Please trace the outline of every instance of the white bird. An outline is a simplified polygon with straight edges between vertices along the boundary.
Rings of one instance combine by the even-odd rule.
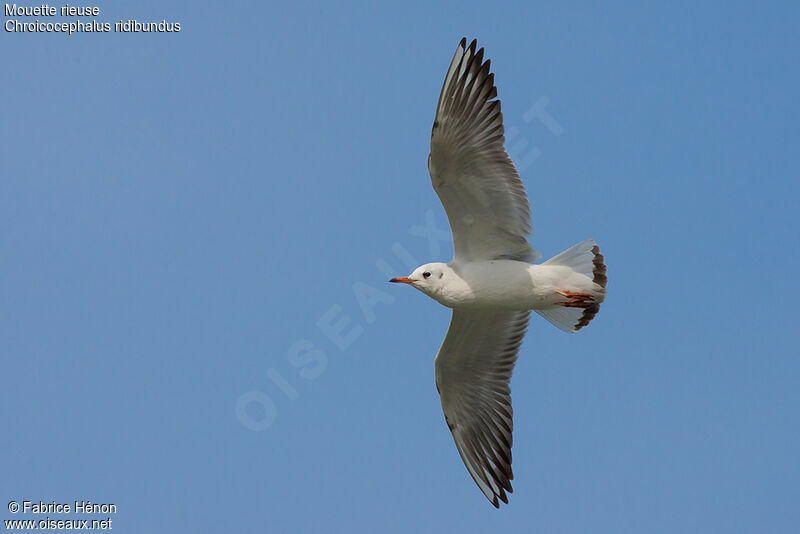
[[[393,278],[389,281],[408,284],[453,310],[450,326],[435,361],[436,382],[446,420],[464,464],[481,490],[495,507],[499,507],[498,498],[508,504],[507,492],[512,492],[512,411],[509,383],[532,309],[562,330],[572,333],[584,327],[595,317],[604,298],[607,279],[603,257],[593,239],[584,241],[541,264],[533,264],[540,256],[525,239],[531,234],[530,208],[524,186],[504,146],[504,126],[489,59],[483,62],[484,52],[462,38],[447,73],[439,99],[432,134],[428,165],[432,183],[447,213],[454,240],[454,259],[448,263],[429,263],[416,268],[409,276]]]

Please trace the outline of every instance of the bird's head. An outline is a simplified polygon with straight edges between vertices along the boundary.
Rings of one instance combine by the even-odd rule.
[[[448,279],[448,275],[451,271],[450,267],[446,264],[442,263],[428,263],[417,268],[408,276],[396,277],[388,281],[395,283],[404,283],[412,286],[430,296],[436,295],[444,285]]]

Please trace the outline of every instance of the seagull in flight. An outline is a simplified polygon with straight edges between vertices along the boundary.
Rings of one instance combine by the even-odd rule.
[[[522,181],[506,151],[501,108],[488,59],[484,61],[484,50],[462,38],[446,74],[433,125],[428,166],[432,184],[445,209],[453,235],[454,257],[449,263],[429,263],[416,268],[410,275],[393,278],[390,282],[409,284],[453,311],[450,325],[435,361],[435,375],[445,419],[464,464],[481,491],[497,509],[512,491],[512,411],[509,383],[532,310],[565,332],[572,333],[588,325],[598,312],[605,295],[607,280],[604,258],[595,242],[589,238],[539,265],[534,263],[541,257],[526,240],[532,234],[529,202]]]

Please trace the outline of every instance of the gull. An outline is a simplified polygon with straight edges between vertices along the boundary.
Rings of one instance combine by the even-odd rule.
[[[593,239],[586,240],[540,264],[534,264],[541,256],[526,240],[531,234],[531,215],[525,188],[506,150],[501,109],[489,60],[484,61],[484,51],[474,39],[468,47],[464,38],[456,49],[442,88],[433,125],[428,166],[432,184],[445,209],[453,235],[454,257],[449,263],[428,263],[415,269],[410,275],[393,278],[390,282],[409,284],[453,311],[450,326],[435,359],[435,377],[445,419],[464,464],[481,491],[497,509],[500,500],[507,504],[513,478],[511,453],[513,422],[509,383],[532,310],[565,332],[572,333],[590,324],[604,299],[607,280],[604,258]]]

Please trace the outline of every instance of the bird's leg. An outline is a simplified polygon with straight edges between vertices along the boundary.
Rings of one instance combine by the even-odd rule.
[[[592,305],[594,298],[590,293],[581,293],[566,291],[557,291],[555,292],[569,299],[568,301],[556,303],[558,305],[565,307],[587,308]]]
[[[556,293],[568,298],[584,300],[593,299],[592,295],[588,293],[581,293],[566,291],[556,291]]]

